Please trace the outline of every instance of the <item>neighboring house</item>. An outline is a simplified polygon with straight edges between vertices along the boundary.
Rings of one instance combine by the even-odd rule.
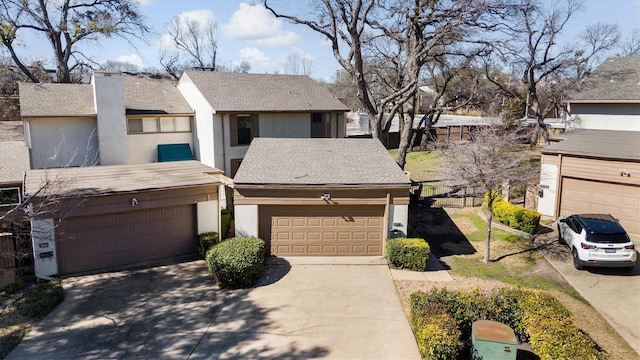
[[[555,142],[542,150],[540,185],[538,210],[541,214],[555,217],[576,213],[608,213],[619,219],[632,238],[640,239],[640,153],[640,57],[609,58],[589,77],[585,80],[580,89],[566,100],[569,110],[567,128],[571,130],[552,138]]]
[[[589,76],[581,83],[578,91],[568,96],[566,100],[568,114],[567,129],[579,128],[585,129],[634,131],[640,131],[640,57],[620,57],[607,59]]]
[[[197,253],[197,234],[210,231],[220,231],[219,201],[217,197],[221,171],[194,161],[158,163],[28,170],[25,179],[25,191],[31,196],[32,206],[31,222],[36,276],[46,278],[50,276],[111,270],[193,256]],[[44,211],[38,211],[43,207],[52,206]]]
[[[200,161],[210,166],[223,170],[229,177],[234,175],[246,153],[253,138],[259,137],[272,138],[341,138],[346,136],[344,112],[350,110],[337,99],[323,86],[307,76],[297,75],[255,74],[194,71],[185,71],[179,81],[177,86],[196,113],[196,146]]]
[[[22,202],[22,185],[24,177],[24,172],[29,169],[29,159],[28,150],[23,141],[9,141],[5,142],[0,142],[0,216],[4,215],[11,209]]]
[[[140,76],[95,72],[89,84],[20,83],[21,113],[25,127],[25,140],[29,149],[32,169],[93,165],[141,164],[166,160],[194,159],[193,110],[179,92],[172,81]]]
[[[285,256],[297,255],[314,256],[328,255],[339,256],[354,256],[358,255],[383,256],[385,239],[394,236],[403,236],[407,233],[410,181],[378,140],[366,139],[288,139],[256,138],[252,143],[234,179],[235,229],[237,236],[258,236],[265,240],[272,255]]]

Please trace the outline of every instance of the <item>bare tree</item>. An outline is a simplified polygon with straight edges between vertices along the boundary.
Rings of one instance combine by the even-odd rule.
[[[182,16],[175,16],[167,28],[167,34],[171,37],[172,43],[176,48],[180,54],[185,55],[188,63],[193,63],[192,67],[215,70],[216,68],[217,46],[217,25],[212,17],[209,17],[203,21]]]
[[[284,65],[284,69],[286,74],[301,75],[311,75],[313,64],[312,60],[304,56],[304,54],[296,51],[292,53],[287,56],[287,60]]]
[[[618,51],[616,56],[624,57],[635,56],[640,56],[640,29],[634,29],[630,37],[622,42],[618,47]]]
[[[137,65],[123,61],[109,60],[104,63],[100,65],[100,69],[104,71],[123,72],[127,72],[134,73],[139,70]]]
[[[137,37],[143,37],[148,31],[138,10],[138,2],[134,0],[98,0],[83,2],[68,0],[51,1],[43,0],[0,0],[0,45],[8,51],[16,66],[33,82],[40,82],[39,78],[34,74],[25,63],[25,57],[18,53],[19,40],[23,32],[34,32],[44,36],[49,42],[56,62],[57,82],[68,83],[72,82],[72,72],[82,64],[85,57],[78,49],[81,44],[89,40],[96,40],[100,37],[120,36],[126,39],[130,36]]]
[[[490,259],[491,226],[493,219],[492,213],[494,202],[500,195],[503,186],[511,180],[525,180],[534,178],[540,173],[526,162],[528,155],[519,148],[517,135],[498,126],[479,127],[472,135],[474,140],[450,144],[449,148],[443,149],[443,159],[447,166],[441,167],[438,171],[440,176],[453,185],[471,185],[483,187],[487,192],[487,208],[488,212],[485,245],[484,263],[488,263]]]
[[[331,42],[334,57],[353,80],[360,105],[369,117],[372,136],[383,141],[391,120],[398,112],[407,114],[401,117],[401,139],[398,164],[404,166],[406,151],[411,138],[419,77],[423,65],[439,54],[439,50],[455,43],[465,42],[471,34],[469,28],[480,26],[488,15],[493,15],[499,8],[500,1],[479,1],[463,0],[444,2],[417,0],[406,2],[402,1],[348,0],[324,0],[316,6],[313,19],[279,13],[268,5],[268,0],[264,0],[265,7],[275,15],[297,24],[302,24],[323,35]],[[370,58],[371,47],[388,40],[392,45],[383,51],[389,57],[381,61]],[[384,67],[384,72],[392,77],[369,71],[379,65]],[[372,63],[372,68],[367,67],[367,63]],[[490,25],[484,28],[490,30]]]
[[[514,9],[514,14],[506,24],[509,37],[500,44],[502,63],[512,66],[522,75],[522,82],[525,89],[527,104],[526,110],[534,116],[537,125],[531,140],[532,145],[536,144],[541,134],[548,144],[548,134],[544,120],[554,109],[561,109],[562,96],[569,86],[578,78],[589,72],[598,55],[612,48],[618,40],[617,27],[604,24],[597,24],[587,29],[580,42],[571,45],[559,46],[559,37],[571,19],[575,17],[582,5],[582,0],[565,0],[554,3],[550,9],[545,9],[540,0],[522,0]],[[489,79],[506,92],[511,92],[514,98],[520,97],[520,93],[514,92],[514,88],[509,89],[487,73]],[[567,79],[573,79],[569,82],[563,81]],[[546,102],[541,100],[546,96]]]

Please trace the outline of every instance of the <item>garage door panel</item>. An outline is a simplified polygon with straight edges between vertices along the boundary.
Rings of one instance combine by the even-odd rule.
[[[67,218],[61,223],[60,230],[56,235],[57,254],[60,274],[66,274],[91,271],[113,267],[128,266],[143,262],[196,253],[197,243],[195,235],[195,211],[193,205],[175,207],[133,211],[122,213],[105,214]]]
[[[382,255],[382,242],[384,206],[262,206],[260,212],[261,223],[260,230],[260,235],[268,242],[271,253],[277,255]]]
[[[560,215],[567,215],[577,213],[609,213],[618,219],[632,238],[640,239],[640,196],[640,186],[620,184],[606,183],[582,179],[563,178],[562,183],[562,192],[560,202]]]

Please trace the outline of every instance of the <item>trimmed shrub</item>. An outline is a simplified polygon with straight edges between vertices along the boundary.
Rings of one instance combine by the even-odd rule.
[[[540,221],[541,214],[533,210],[523,208],[505,201],[502,197],[498,196],[494,201],[492,205],[492,213],[499,221],[511,227],[531,234],[535,233]],[[487,195],[485,195],[485,203],[487,200]]]
[[[387,258],[392,265],[399,268],[404,268],[416,271],[426,271],[430,252],[430,248],[424,239],[416,238],[395,238],[387,240],[386,249]]]
[[[204,258],[208,250],[213,246],[219,243],[219,237],[217,232],[204,232],[206,233],[199,234],[198,238],[200,255]]]
[[[265,241],[256,237],[237,237],[223,241],[213,246],[207,253],[205,258],[210,273],[220,287],[232,289],[246,287],[252,284],[259,276],[262,272],[265,256]]]
[[[443,304],[430,301],[428,294],[421,292],[410,294],[411,318],[411,326],[414,332],[419,351],[424,359],[457,359],[463,347],[463,344],[457,322],[452,316],[448,314]]]
[[[429,293],[419,292],[410,295],[411,315],[411,323],[423,357],[434,358],[434,349],[438,342],[450,345],[445,350],[439,349],[437,354],[453,351],[454,343],[448,338],[442,339],[432,332],[437,330],[447,334],[451,334],[445,314],[455,321],[464,346],[470,348],[471,325],[475,320],[484,319],[498,321],[511,327],[520,341],[529,341],[534,353],[542,359],[607,359],[606,354],[600,351],[596,343],[573,323],[570,312],[553,296],[538,290],[510,289],[498,289],[486,294],[477,289],[471,292],[432,289]],[[436,320],[426,320],[430,317]],[[437,321],[437,327],[432,324]]]
[[[233,236],[233,227],[234,223],[233,218],[231,212],[227,209],[222,209],[221,212],[221,240],[225,240],[232,236]]]

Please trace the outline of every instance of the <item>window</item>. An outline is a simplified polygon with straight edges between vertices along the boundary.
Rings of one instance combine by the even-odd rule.
[[[323,138],[330,137],[330,122],[325,120],[325,114],[321,113],[311,113],[311,138]]]
[[[142,118],[132,118],[128,119],[128,134],[151,133],[156,133],[163,132],[161,133],[174,132],[191,132],[191,117],[144,117]]]
[[[231,146],[236,146],[249,145],[253,137],[258,136],[258,116],[255,114],[233,114],[228,118],[230,119],[231,137]]]
[[[16,205],[20,204],[20,189],[16,187],[14,188],[0,188],[0,206]]]

